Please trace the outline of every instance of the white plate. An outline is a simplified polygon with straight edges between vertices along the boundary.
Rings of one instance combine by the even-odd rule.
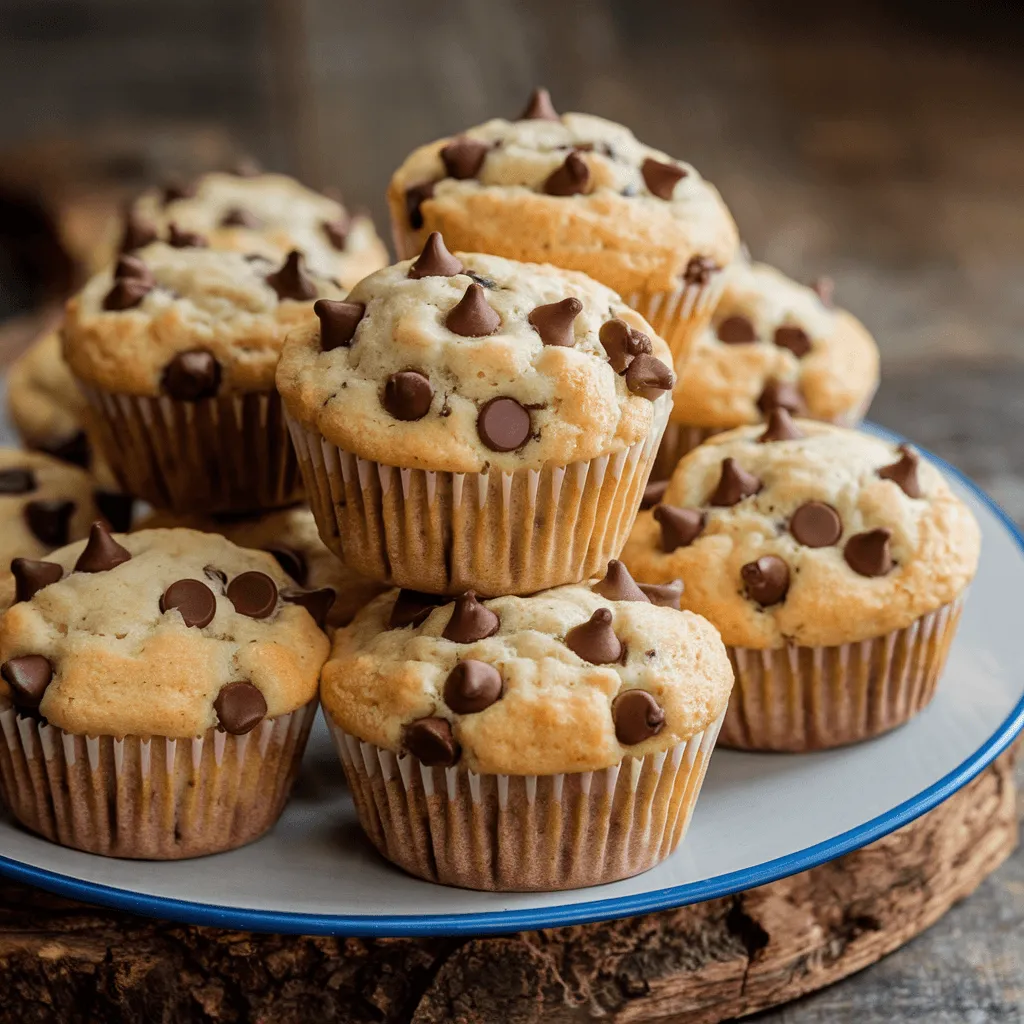
[[[272,834],[241,850],[192,861],[157,863],[110,860],[65,849],[23,832],[7,818],[0,818],[0,873],[68,896],[151,915],[216,926],[302,934],[399,935],[503,932],[622,917],[722,896],[804,870],[877,839],[937,805],[970,780],[1004,750],[1024,724],[1024,664],[1018,647],[1024,579],[1024,540],[992,501],[951,467],[936,459],[979,519],[983,533],[982,561],[945,674],[933,703],[907,726],[860,746],[806,755],[761,755],[716,751],[688,836],[679,851],[660,866],[636,878],[590,889],[546,894],[493,894],[447,888],[410,878],[378,857],[359,831],[352,804],[340,782],[342,773],[322,721],[318,720],[295,795]]]

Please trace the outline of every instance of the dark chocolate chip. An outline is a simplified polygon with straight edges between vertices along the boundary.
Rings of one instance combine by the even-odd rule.
[[[582,301],[572,296],[559,301],[535,307],[528,316],[528,321],[537,331],[544,345],[570,347],[575,344],[573,325],[576,318],[583,310]]]
[[[75,564],[75,571],[93,573],[108,571],[131,559],[132,554],[114,539],[104,523],[96,521],[91,526],[88,542]]]
[[[728,344],[743,344],[756,342],[759,338],[752,322],[747,317],[740,315],[732,315],[719,322],[716,329],[716,335],[721,342]]]
[[[565,197],[584,193],[588,188],[591,176],[589,168],[585,160],[576,152],[572,151],[566,156],[565,161],[548,176],[543,185],[543,190],[546,194],[554,196]]]
[[[648,189],[652,194],[664,200],[671,200],[675,186],[681,179],[687,176],[687,170],[674,164],[667,164],[648,157],[644,161],[641,167],[641,172]]]
[[[919,480],[918,471],[920,460],[916,452],[906,444],[901,444],[898,449],[901,457],[894,463],[883,467],[878,470],[878,477],[895,482],[908,497],[918,499],[922,497],[922,492]]]
[[[825,307],[832,308],[834,304],[834,298],[835,284],[833,279],[827,276],[821,276],[811,286]]]
[[[435,231],[430,233],[420,254],[410,267],[408,277],[414,279],[420,279],[431,276],[439,276],[448,277],[462,273],[464,268],[462,262],[448,251],[440,232]]]
[[[233,735],[243,735],[249,733],[265,719],[268,709],[265,698],[260,690],[247,680],[230,683],[221,688],[214,702],[214,707],[221,730]]]
[[[283,548],[266,548],[267,552],[272,555],[284,571],[301,586],[305,586],[308,575],[308,569],[306,561],[302,553],[294,549]]]
[[[161,378],[161,389],[172,398],[186,401],[197,401],[215,396],[219,388],[221,377],[221,366],[212,353],[202,348],[178,353],[166,366]]]
[[[826,503],[817,501],[808,501],[797,508],[791,517],[789,523],[789,531],[797,542],[807,547],[814,548],[826,547],[836,544],[842,535],[842,522],[839,513],[831,506]]]
[[[797,358],[803,358],[811,349],[811,341],[807,333],[802,328],[792,325],[785,325],[780,327],[775,331],[773,339],[776,346],[789,350]]]
[[[683,581],[679,578],[664,584],[652,584],[640,583],[640,587],[652,604],[660,606],[673,608],[679,610],[681,603],[681,599],[684,588]]]
[[[38,708],[45,692],[53,676],[53,667],[48,659],[40,655],[26,655],[10,659],[0,666],[0,675],[8,684],[11,690],[11,701],[17,708]]]
[[[567,632],[565,639],[565,645],[583,660],[593,664],[609,664],[618,662],[622,657],[623,645],[614,633],[612,611],[606,608],[598,608],[589,620],[574,627]]]
[[[297,250],[291,250],[281,268],[266,277],[266,283],[274,289],[280,300],[308,301],[316,298],[318,291],[317,286],[305,271],[303,254]]]
[[[799,415],[804,409],[804,403],[797,384],[790,381],[782,381],[773,378],[768,381],[757,401],[757,406],[765,416],[771,409],[782,407],[792,414]]]
[[[407,752],[428,767],[450,767],[457,763],[461,754],[460,746],[455,741],[451,726],[447,720],[437,717],[427,717],[411,722],[403,728],[403,744]]]
[[[529,101],[519,120],[528,120],[532,119],[558,121],[560,117],[554,107],[548,90],[543,88],[535,88],[531,94]]]
[[[687,547],[702,533],[706,524],[706,515],[702,510],[693,508],[682,508],[666,505],[657,505],[653,511],[653,517],[661,525],[661,545],[664,552],[669,553],[681,547]]]
[[[63,575],[63,569],[58,563],[34,560],[19,557],[12,560],[10,569],[15,581],[15,602],[29,601],[39,591],[47,586],[60,580]]]
[[[162,594],[159,604],[160,610],[165,613],[172,609],[177,609],[187,627],[203,628],[213,620],[216,612],[216,599],[210,588],[200,581],[193,579],[181,579],[171,584]]]
[[[163,201],[165,205],[183,199],[195,197],[197,190],[197,184],[193,181],[187,181],[180,179],[171,179],[165,185],[163,189]]]
[[[506,397],[497,397],[488,401],[480,410],[477,421],[477,429],[481,440],[491,451],[506,452],[515,450],[522,446],[531,436],[531,424],[529,411],[514,399]]]
[[[844,547],[844,558],[850,568],[861,576],[870,577],[879,577],[888,574],[893,566],[890,544],[892,531],[887,528],[878,528],[851,536]]]
[[[445,167],[448,177],[463,180],[475,178],[491,146],[484,142],[460,136],[441,149],[440,155]]]
[[[642,353],[635,356],[631,361],[625,372],[625,380],[628,390],[639,397],[654,401],[666,392],[671,391],[675,384],[675,375],[669,366],[651,354]]]
[[[325,627],[327,616],[334,603],[336,596],[335,589],[328,587],[304,591],[288,591],[281,594],[282,600],[305,608],[313,618],[317,626],[321,629]]]
[[[147,265],[140,258],[129,255],[121,255],[115,266],[113,286],[104,298],[103,308],[108,311],[121,311],[136,307],[155,286],[155,280]]]
[[[92,454],[88,438],[82,429],[61,440],[33,446],[55,458],[85,468],[89,467]]]
[[[670,481],[666,479],[658,481],[650,481],[645,487],[641,501],[641,509],[651,509],[662,501],[667,490]]]
[[[313,310],[320,322],[320,332],[321,350],[325,352],[350,345],[355,332],[365,313],[365,304],[338,300],[318,299],[313,306]]]
[[[765,555],[743,566],[741,570],[741,575],[747,596],[752,600],[764,606],[769,606],[780,602],[784,599],[789,588],[790,576],[788,565],[780,558],[774,555]]]
[[[624,746],[639,744],[661,732],[664,726],[665,712],[651,694],[643,689],[629,689],[620,692],[612,702],[611,710],[617,740]]]
[[[67,544],[70,538],[70,523],[76,509],[75,502],[68,500],[38,500],[27,503],[23,511],[25,520],[31,532],[40,542],[53,548]]]
[[[688,262],[683,274],[683,279],[686,284],[695,285],[704,285],[708,284],[713,274],[721,268],[708,256],[695,255]]]
[[[427,182],[413,186],[406,190],[405,197],[406,211],[410,225],[413,230],[420,230],[424,224],[422,209],[422,204],[434,195],[435,182]]]
[[[592,586],[592,590],[609,600],[618,601],[632,601],[648,603],[648,598],[634,580],[626,567],[620,560],[612,559],[608,564],[605,577]]]
[[[481,712],[495,703],[503,696],[504,684],[499,670],[492,665],[473,659],[467,659],[457,663],[446,679],[444,690],[444,699],[449,708],[458,714],[463,715]]]
[[[762,481],[739,466],[735,459],[730,457],[723,460],[720,477],[715,489],[707,501],[711,505],[721,507],[733,506],[743,499],[757,494],[762,488]]]
[[[616,318],[602,324],[599,333],[599,339],[608,356],[610,365],[615,372],[620,374],[625,372],[635,357],[641,355],[649,355],[652,351],[652,345],[649,337],[626,324],[623,320]]]
[[[94,494],[94,500],[97,507],[104,517],[109,523],[115,532],[127,532],[131,529],[134,506],[134,500],[132,496],[123,493],[103,490],[96,490]]]
[[[29,468],[7,468],[0,471],[0,495],[18,495],[30,493],[36,490],[37,484],[34,472]]]
[[[208,244],[207,239],[199,233],[180,228],[173,222],[169,225],[167,242],[171,246],[177,248],[205,248]]]
[[[120,253],[128,253],[146,246],[157,240],[158,235],[154,226],[130,210],[126,216],[124,228],[119,248]]]
[[[801,439],[805,436],[793,420],[787,409],[781,406],[770,408],[768,413],[766,430],[757,438],[760,443],[767,443]]]
[[[250,211],[240,207],[235,207],[228,210],[221,219],[220,226],[225,228],[238,227],[254,230],[260,230],[263,225],[260,219]]]
[[[413,590],[401,589],[392,608],[387,629],[394,629],[409,626],[417,627],[423,623],[434,609],[449,602],[448,598],[442,596],[420,592]]]
[[[501,317],[487,302],[483,288],[478,283],[470,283],[462,299],[450,310],[445,319],[445,324],[450,331],[462,337],[481,337],[493,334],[501,326]]]
[[[429,379],[417,371],[407,370],[392,374],[386,382],[381,403],[386,411],[396,419],[404,421],[413,421],[421,419],[429,412],[434,392]]]
[[[350,219],[343,215],[334,220],[322,222],[321,227],[333,248],[339,251],[344,251],[351,225]]]
[[[277,605],[278,589],[273,579],[265,573],[258,571],[246,571],[235,577],[228,585],[226,595],[238,613],[256,619],[266,618],[273,613]]]
[[[456,643],[471,643],[494,635],[500,627],[499,617],[491,610],[478,601],[474,591],[467,591],[455,599],[453,612],[441,635],[446,639]]]

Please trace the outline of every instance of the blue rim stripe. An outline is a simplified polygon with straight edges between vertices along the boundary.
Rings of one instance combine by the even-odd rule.
[[[1024,695],[1006,719],[979,749],[932,786],[887,812],[859,826],[800,851],[751,867],[692,883],[622,897],[524,910],[461,914],[371,916],[367,915],[325,915],[240,909],[135,893],[103,884],[87,882],[0,856],[0,875],[64,896],[142,915],[207,926],[286,934],[388,937],[491,934],[581,924],[642,914],[709,900],[763,885],[817,866],[876,841],[930,811],[977,776],[1007,749],[1024,727]],[[918,447],[923,455],[965,486],[1001,523],[1024,554],[1024,537],[1007,514],[965,474],[942,459]],[[873,424],[864,424],[870,432],[900,442],[900,436]]]

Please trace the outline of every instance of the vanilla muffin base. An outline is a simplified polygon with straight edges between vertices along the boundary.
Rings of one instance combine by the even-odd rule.
[[[354,570],[365,577],[398,586],[438,594],[456,594],[472,589],[482,596],[526,594],[602,575],[609,560],[619,556],[637,512],[671,407],[664,403],[647,438],[619,452],[562,466],[472,474],[451,473],[394,467],[363,459],[333,445],[297,421],[286,416],[322,541]]]
[[[904,724],[931,701],[944,668],[951,643],[959,623],[964,596],[916,620],[907,627],[878,637],[831,647],[803,647],[795,645],[773,649],[726,647],[737,678],[720,737],[722,747],[745,750],[799,752],[827,749],[868,739]]]
[[[215,728],[192,740],[151,737],[82,736],[18,714],[8,702],[0,700],[0,796],[21,825],[60,845],[106,856],[137,859],[172,860],[223,852],[253,841],[274,825],[284,807],[297,772],[318,704],[315,700],[301,709],[263,722],[248,735],[234,736]]]
[[[476,774],[463,767],[429,768],[410,755],[400,756],[344,732],[328,718],[363,829],[383,856],[412,875],[443,884],[488,891],[556,891],[606,883],[647,871],[672,853],[684,836],[700,792],[722,719],[685,742],[659,754],[627,759],[602,771],[534,776]]]
[[[105,456],[124,490],[156,507],[181,513],[248,512],[284,507],[304,500],[301,476],[284,422],[282,402],[276,391],[229,394],[192,402],[176,400],[166,396],[152,397],[112,393],[82,385],[95,415],[91,419]]]

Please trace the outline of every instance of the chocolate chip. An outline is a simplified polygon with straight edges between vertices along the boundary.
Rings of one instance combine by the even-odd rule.
[[[103,308],[108,311],[121,311],[136,307],[155,286],[155,280],[147,265],[140,258],[129,255],[121,255],[115,266],[113,286],[104,298]]]
[[[60,580],[63,575],[63,569],[58,563],[34,560],[19,557],[12,560],[10,569],[15,581],[15,602],[29,601],[39,591],[47,586]]]
[[[808,501],[798,507],[790,518],[789,531],[799,544],[812,548],[819,548],[833,545],[838,542],[842,534],[842,521],[838,512],[829,504],[817,501]]]
[[[401,589],[392,608],[387,629],[394,629],[409,626],[417,627],[423,623],[434,609],[444,604],[448,603],[449,599],[442,596],[420,592],[413,590]]]
[[[797,384],[790,381],[782,381],[773,378],[767,382],[757,401],[757,405],[763,414],[767,414],[771,409],[781,407],[795,415],[801,413],[804,409],[804,403]]]
[[[37,488],[37,484],[34,472],[29,468],[10,468],[0,470],[0,495],[19,495],[33,492]]]
[[[669,485],[669,479],[657,481],[650,481],[645,487],[641,500],[641,509],[651,509],[662,501]]]
[[[127,532],[131,529],[134,507],[134,500],[132,496],[123,493],[103,490],[98,490],[93,493],[96,506],[111,526],[115,532]]]
[[[325,627],[327,616],[336,598],[335,589],[327,587],[311,590],[282,592],[281,598],[286,602],[298,605],[306,609],[313,618],[317,626],[321,629]]]
[[[284,571],[299,584],[305,586],[308,574],[308,568],[304,557],[301,552],[290,548],[266,548],[267,552],[272,555]]]
[[[599,333],[599,339],[608,356],[613,371],[620,374],[626,371],[634,358],[640,355],[649,355],[652,351],[652,345],[649,337],[641,332],[631,327],[623,320],[616,318],[602,324]]]
[[[157,240],[157,231],[153,225],[139,217],[130,210],[126,216],[124,228],[119,248],[120,253],[128,253],[146,246]]]
[[[496,289],[497,285],[494,280],[471,270],[465,270],[462,272],[484,288],[490,290]]]
[[[477,428],[479,436],[484,445],[494,452],[506,452],[515,450],[522,446],[531,436],[531,424],[529,411],[514,399],[506,397],[496,397],[488,401],[480,410],[477,421]]]
[[[639,689],[629,689],[620,692],[612,702],[611,710],[617,740],[624,746],[639,744],[661,732],[664,726],[665,712],[649,692]]]
[[[475,178],[487,154],[491,149],[490,145],[480,141],[460,136],[441,149],[440,154],[448,177],[460,180]]]
[[[537,331],[544,345],[570,347],[575,344],[573,325],[576,318],[582,311],[583,305],[581,301],[573,296],[559,301],[535,307],[528,315],[528,321]]]
[[[726,318],[717,324],[716,333],[719,340],[727,344],[743,344],[756,342],[758,338],[754,325],[746,316],[734,315]]]
[[[297,250],[291,250],[281,268],[266,277],[266,283],[274,289],[280,300],[308,301],[317,297],[318,288],[305,272],[303,254]]]
[[[682,508],[666,505],[657,505],[653,511],[653,518],[661,525],[661,546],[664,553],[669,553],[681,547],[687,547],[702,533],[706,524],[706,514],[698,508]]]
[[[63,461],[85,468],[89,467],[91,459],[91,450],[87,435],[82,429],[64,439],[34,446],[41,451]]]
[[[807,333],[801,327],[790,325],[778,327],[773,336],[775,346],[790,350],[796,358],[803,358],[811,349],[811,341]]]
[[[748,598],[764,606],[774,605],[784,599],[789,588],[790,576],[788,565],[780,558],[774,555],[765,555],[743,566],[741,570],[741,575]]]
[[[221,220],[220,227],[240,227],[253,230],[260,230],[263,226],[262,221],[251,212],[240,207],[233,207],[227,211]]]
[[[683,274],[683,279],[686,284],[697,285],[704,285],[708,284],[713,274],[721,268],[708,256],[695,255],[688,262]]]
[[[70,500],[37,500],[27,503],[23,511],[25,520],[31,532],[40,542],[53,548],[59,547],[68,543],[70,535],[70,521],[76,510],[76,503]]]
[[[474,591],[466,591],[456,599],[452,614],[441,635],[446,639],[456,643],[471,643],[492,636],[498,631],[500,624],[499,618],[494,612],[478,601]]]
[[[648,598],[652,604],[679,610],[684,587],[682,579],[676,579],[665,584],[649,584],[643,583],[639,584],[640,588]]]
[[[909,498],[920,499],[923,493],[919,482],[918,471],[920,460],[916,452],[906,444],[901,444],[898,449],[900,457],[895,463],[883,467],[878,470],[878,476],[896,483]]]
[[[408,278],[419,279],[431,276],[439,276],[448,277],[462,273],[464,268],[462,262],[448,251],[440,232],[435,231],[430,233],[419,256],[412,264],[408,272]]]
[[[672,390],[675,383],[675,375],[669,366],[651,354],[641,353],[632,359],[625,373],[625,380],[628,390],[639,397],[654,401],[664,393]]]
[[[403,744],[407,752],[428,767],[450,767],[457,763],[461,754],[460,747],[455,741],[450,723],[445,719],[437,717],[427,717],[411,722],[403,728]]]
[[[617,662],[622,658],[623,645],[614,632],[612,624],[613,619],[612,612],[606,608],[598,608],[589,620],[574,627],[567,632],[565,639],[565,645],[583,660],[593,664],[609,664]]]
[[[417,371],[407,370],[392,374],[386,382],[381,403],[386,411],[396,419],[404,421],[414,421],[422,418],[429,412],[434,392],[428,378]]]
[[[449,330],[462,337],[483,337],[494,333],[501,326],[501,319],[497,312],[487,303],[483,289],[478,283],[471,283],[463,297],[447,314],[445,323]]]
[[[204,568],[204,574],[210,581],[219,583],[222,590],[226,587],[227,581],[227,574],[223,571],[211,565],[206,565]]]
[[[832,308],[834,304],[834,298],[835,284],[833,279],[826,276],[821,276],[811,286],[825,307]]]
[[[221,366],[212,353],[201,348],[178,353],[165,368],[161,378],[161,389],[172,398],[186,401],[197,401],[215,396],[219,388],[221,377]]]
[[[424,220],[422,212],[422,204],[434,195],[435,182],[427,182],[413,186],[406,190],[405,197],[406,210],[410,225],[413,230],[420,230],[424,224]]]
[[[205,248],[208,244],[207,239],[199,233],[180,228],[173,222],[169,225],[167,242],[171,246],[177,248]]]
[[[543,185],[543,190],[546,194],[554,196],[565,197],[584,193],[588,188],[591,176],[589,168],[585,160],[576,152],[572,151],[566,156],[565,161],[548,176]]]
[[[172,609],[177,609],[187,627],[203,628],[212,621],[216,612],[216,599],[212,591],[203,583],[194,579],[181,579],[171,584],[163,593],[159,603],[160,611],[165,613]]]
[[[265,697],[259,689],[247,680],[230,683],[221,688],[214,702],[214,707],[221,729],[232,735],[243,735],[249,733],[265,719],[268,709]]]
[[[271,577],[261,571],[246,571],[235,577],[228,585],[226,594],[238,613],[255,619],[264,619],[271,615],[277,606],[278,592],[276,584]]]
[[[758,443],[767,443],[800,439],[805,436],[793,420],[788,411],[783,407],[779,406],[769,410],[768,415],[767,428],[758,438]]]
[[[320,336],[321,350],[325,352],[341,347],[349,346],[356,330],[365,313],[365,304],[338,300],[318,299],[313,306],[313,310],[320,322]]]
[[[671,200],[675,186],[681,179],[687,176],[687,170],[674,164],[667,164],[648,157],[644,161],[641,167],[641,172],[648,189],[652,194],[664,200]]]
[[[713,506],[726,507],[734,505],[745,498],[755,495],[762,489],[762,481],[739,466],[735,459],[730,457],[723,460],[720,479],[708,501]]]
[[[648,598],[636,583],[626,567],[622,562],[616,559],[611,559],[608,564],[605,577],[592,586],[592,590],[609,600],[618,601],[631,601],[647,603]]]
[[[197,190],[197,186],[195,182],[191,181],[185,181],[181,179],[170,179],[163,189],[163,201],[165,205],[183,199],[195,197]]]
[[[560,117],[554,107],[548,90],[543,88],[535,88],[531,94],[529,101],[519,120],[528,120],[532,119],[558,121]]]
[[[128,550],[115,541],[104,523],[97,521],[91,525],[88,541],[76,563],[74,569],[79,572],[94,573],[108,571],[131,559],[132,555]]]
[[[890,544],[892,532],[889,528],[878,528],[851,536],[844,547],[844,558],[851,569],[860,575],[867,577],[879,577],[888,574],[893,566]]]
[[[11,690],[11,701],[18,708],[38,708],[45,692],[53,676],[53,667],[48,659],[40,655],[26,655],[10,659],[0,666],[0,675],[8,684]]]
[[[448,675],[444,688],[444,700],[451,710],[462,715],[481,712],[495,703],[503,696],[504,684],[500,672],[493,665],[473,659],[467,659],[458,663]]]
[[[336,219],[331,221],[322,221],[321,227],[332,247],[338,251],[344,251],[351,225],[350,220],[344,216],[340,216]]]

